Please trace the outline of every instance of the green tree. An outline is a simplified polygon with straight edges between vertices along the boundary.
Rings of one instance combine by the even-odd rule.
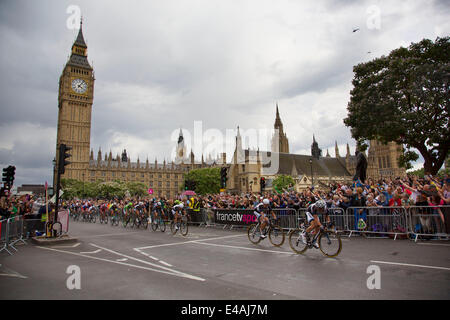
[[[450,37],[437,38],[435,42],[425,39],[418,43],[413,43],[407,48],[402,47],[394,50],[387,56],[383,56],[366,63],[360,64],[354,67],[353,87],[348,108],[348,116],[344,120],[345,125],[351,127],[352,136],[360,143],[369,140],[375,139],[385,143],[394,141],[406,147],[404,154],[400,159],[400,164],[408,168],[410,162],[418,159],[418,154],[411,149],[415,148],[423,156],[425,172],[436,174],[442,166],[449,152],[450,142],[449,110],[450,46]]]
[[[147,195],[148,195],[147,188],[145,184],[144,183],[136,182],[129,182],[126,184],[126,188],[129,192],[132,197],[143,197]]]
[[[189,180],[194,181],[195,185],[195,192],[202,195],[210,193],[220,193],[220,168],[203,168],[201,169],[195,169],[188,172],[185,176],[185,181]]]
[[[273,188],[279,192],[281,192],[285,189],[287,189],[290,187],[294,186],[295,182],[293,178],[291,176],[285,175],[279,175],[273,180],[272,184]]]
[[[424,176],[424,168],[419,169],[411,171],[406,172],[410,175],[414,175],[420,178],[423,178]]]

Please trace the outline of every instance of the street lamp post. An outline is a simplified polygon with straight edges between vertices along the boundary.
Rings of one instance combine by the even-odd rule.
[[[312,187],[314,187],[314,182],[313,171],[312,164],[313,162],[311,158],[310,157],[309,161],[311,169],[312,184]]]
[[[85,179],[84,178],[85,174],[83,173],[82,172],[83,186],[83,197],[87,197],[85,195]]]

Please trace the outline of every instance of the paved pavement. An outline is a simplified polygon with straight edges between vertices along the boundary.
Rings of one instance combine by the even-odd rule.
[[[251,244],[242,230],[223,230],[219,228],[191,227],[187,237],[171,235],[168,230],[164,233],[105,225],[77,222],[70,222],[70,235],[79,239],[79,243],[46,247],[41,247],[30,244],[18,246],[18,252],[11,256],[0,252],[0,299],[141,299],[246,300],[275,299],[280,300],[313,299],[450,299],[450,242],[415,242],[408,240],[344,238],[343,250],[337,258],[326,258],[317,250],[309,250],[303,255],[293,254],[287,242],[280,248],[273,247],[267,239],[256,245]],[[373,274],[366,271],[370,265],[379,266],[381,289],[368,289],[367,280]],[[72,273],[67,273],[69,266],[78,266],[80,271],[80,289],[68,289],[67,282],[74,284]]]

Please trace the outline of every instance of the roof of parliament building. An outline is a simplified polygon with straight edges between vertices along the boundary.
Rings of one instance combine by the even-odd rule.
[[[345,166],[338,158],[324,157],[315,158],[315,157],[308,155],[291,154],[283,153],[279,153],[279,165],[277,174],[296,176],[301,175],[310,175],[312,170],[313,174],[319,176],[329,176],[334,177],[338,176],[342,177],[351,175],[348,171]],[[270,163],[262,166],[268,168]],[[270,151],[267,156],[271,157]]]

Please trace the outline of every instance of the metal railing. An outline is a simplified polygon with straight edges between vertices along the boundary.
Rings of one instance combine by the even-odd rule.
[[[419,238],[428,239],[447,239],[450,237],[449,232],[450,206],[412,206],[404,208],[408,212],[409,220],[408,228],[411,236],[416,242]]]
[[[38,236],[45,233],[46,223],[40,219],[34,219],[30,216],[24,215],[26,216],[17,216],[0,221],[0,252],[5,251],[11,255],[19,250],[15,246],[19,243],[27,244],[26,240],[34,236]],[[64,222],[63,220],[68,220],[68,211],[66,216],[62,215],[62,217],[57,220],[63,223],[63,230],[61,230],[61,234],[68,232],[68,222]]]

